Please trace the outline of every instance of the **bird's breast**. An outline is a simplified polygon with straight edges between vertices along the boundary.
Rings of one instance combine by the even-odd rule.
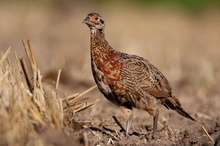
[[[120,60],[119,56],[116,51],[115,53],[108,51],[110,52],[105,51],[95,50],[92,57],[95,64],[100,71],[108,78],[112,80],[116,80],[117,81],[122,79],[122,77],[120,75],[121,69],[123,68],[123,64]]]
[[[93,64],[98,71],[92,71],[96,74],[102,74],[102,82],[106,85],[107,85],[112,89],[114,93],[123,93],[124,89],[125,91],[125,86],[122,81],[123,77],[121,75],[121,69],[123,68],[123,64],[120,59],[119,53],[111,50],[102,50],[94,49],[92,53],[92,60]]]

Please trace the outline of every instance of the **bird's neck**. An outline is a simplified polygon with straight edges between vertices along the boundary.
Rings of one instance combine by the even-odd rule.
[[[104,44],[108,44],[108,43],[105,39],[104,31],[102,30],[95,29],[91,29],[91,48],[97,48],[101,49],[101,45]]]
[[[93,29],[91,29],[91,38],[90,43],[91,41],[91,47],[90,45],[92,53],[100,53],[104,54],[107,53],[111,53],[113,50],[111,46],[110,46],[105,38],[105,35],[103,30]]]
[[[109,71],[113,68],[108,68],[110,67],[108,66],[117,68],[118,66],[118,61],[120,53],[112,48],[108,43],[105,38],[104,33],[103,31],[96,30],[92,31],[91,32],[91,56],[92,66],[97,66],[95,67],[99,68],[102,72]]]
[[[102,36],[100,37],[105,38],[104,31],[105,30],[101,29],[91,28],[90,33],[91,31],[91,36],[93,37]]]

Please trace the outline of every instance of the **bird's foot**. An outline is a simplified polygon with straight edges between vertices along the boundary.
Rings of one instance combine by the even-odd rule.
[[[157,134],[153,134],[152,137],[152,139],[156,141],[157,139]]]

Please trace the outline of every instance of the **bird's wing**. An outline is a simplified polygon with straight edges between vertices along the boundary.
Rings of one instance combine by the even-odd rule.
[[[153,65],[147,60],[143,58],[133,55],[126,55],[128,54],[124,55],[123,60],[124,65],[121,71],[122,80],[129,92],[136,93],[140,95],[144,95],[149,94],[153,96],[158,98],[165,97],[172,97],[172,89],[168,81],[162,73]]]

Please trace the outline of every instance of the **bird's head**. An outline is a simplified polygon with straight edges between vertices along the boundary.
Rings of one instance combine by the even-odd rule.
[[[105,25],[105,23],[102,18],[98,13],[89,13],[85,19],[84,18],[83,23],[87,24],[90,29],[93,30],[100,30],[102,31],[104,29]]]

